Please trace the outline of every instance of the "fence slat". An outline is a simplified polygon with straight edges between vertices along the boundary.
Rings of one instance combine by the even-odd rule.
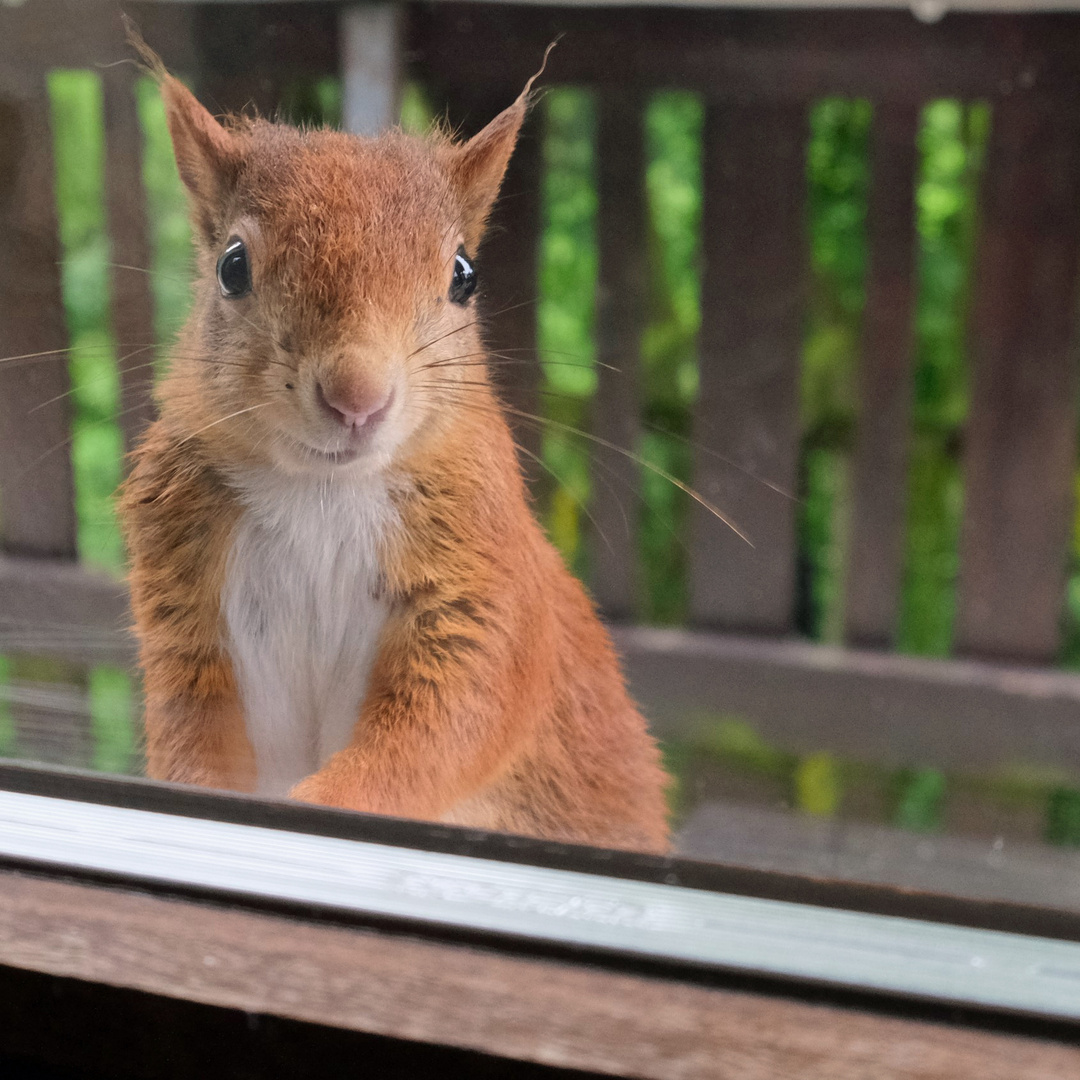
[[[508,168],[477,263],[481,282],[480,310],[486,341],[494,355],[493,375],[503,399],[514,410],[530,414],[541,413],[538,390],[541,379],[537,350],[538,267],[543,167],[539,126],[535,116],[527,120]],[[522,469],[535,485],[546,484],[542,469],[531,455],[540,454],[541,434],[536,424],[510,415],[509,420],[517,443],[525,451],[521,456]],[[501,100],[469,106],[467,113],[475,129],[494,117],[510,102]]]
[[[1064,586],[1067,536],[1076,463],[1076,356],[1074,340],[1080,224],[1080,113],[1074,99],[1042,100],[1022,96],[1004,99],[995,106],[984,183],[974,305],[970,333],[973,381],[965,450],[965,508],[961,540],[960,587],[955,646],[964,654],[1047,662],[1056,655]]]
[[[0,364],[0,497],[2,501],[0,539],[5,550],[30,554],[75,557],[76,531],[69,441],[70,407],[66,393],[69,388],[66,327],[62,298],[48,98],[43,84],[31,99],[0,98],[0,358],[55,351],[48,355]]]
[[[704,276],[702,285],[699,400],[695,420],[695,438],[704,449],[697,450],[694,482],[699,492],[729,517],[753,541],[753,548],[701,506],[696,506],[691,564],[691,615],[697,624],[778,634],[791,628],[794,604],[795,504],[753,477],[763,477],[790,492],[795,489],[798,446],[798,391],[803,330],[805,154],[806,116],[803,106],[711,103],[707,107],[704,135]]]
[[[111,286],[112,324],[116,340],[121,389],[119,422],[128,450],[154,414],[151,395],[155,349],[146,347],[155,342],[154,301],[150,278],[151,259],[142,168],[143,143],[135,97],[136,69],[127,64],[106,68],[103,79],[105,120],[108,225],[111,245]]]
[[[610,93],[600,97],[598,121],[598,232],[599,260],[596,326],[598,370],[597,392],[592,406],[591,429],[596,436],[631,452],[637,449],[640,428],[637,373],[647,294],[644,123],[642,98],[634,93]],[[635,575],[639,480],[639,470],[631,459],[598,446],[591,448],[591,512],[594,530],[591,587],[600,608],[611,618],[631,618],[635,613],[637,595]]]
[[[868,267],[860,371],[858,432],[855,451],[852,508],[852,533],[846,593],[846,636],[851,643],[866,646],[890,646],[895,638],[902,570],[904,514],[911,403],[912,329],[915,276],[914,209],[919,111],[914,105],[884,105],[875,109],[872,139],[872,183],[868,211]]]
[[[735,717],[748,724],[769,746],[795,755],[826,753],[887,768],[927,767],[958,775],[977,776],[1020,765],[1049,770],[1072,786],[1080,783],[1080,677],[1072,673],[967,660],[950,661],[820,645],[811,642],[639,626],[615,626],[612,637],[624,663],[632,696],[641,706],[657,739],[700,746],[716,735],[715,717]]]
[[[214,113],[252,113],[271,118],[278,117],[284,88],[297,81],[339,74],[341,59],[339,5],[243,4],[193,4],[191,29],[192,51],[197,63],[197,89],[201,100]]]
[[[544,83],[651,88],[680,87],[733,98],[796,102],[834,94],[919,103],[937,96],[993,97],[1033,85],[1039,91],[1075,92],[1080,82],[1080,26],[1073,13],[952,13],[950,18],[927,25],[901,10],[782,10],[746,5],[743,10],[703,4],[636,6],[613,12],[606,6],[472,3],[433,3],[411,21],[410,52],[426,75],[450,87],[471,87],[477,82],[476,66],[461,62],[464,56],[482,56],[484,83],[514,92],[535,69],[548,42],[565,35],[551,57]]]

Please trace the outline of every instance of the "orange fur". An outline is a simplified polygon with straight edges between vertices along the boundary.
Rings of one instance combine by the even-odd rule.
[[[132,593],[146,681],[149,772],[155,777],[251,790],[256,768],[222,614],[222,593],[233,538],[246,511],[236,478],[263,468],[325,485],[329,498],[346,498],[334,477],[367,474],[385,476],[399,522],[379,548],[379,594],[388,611],[351,741],[290,792],[297,799],[358,810],[462,823],[559,839],[660,850],[667,846],[663,770],[642,718],[630,700],[609,639],[581,585],[569,574],[530,512],[511,437],[486,372],[474,308],[446,301],[456,250],[474,254],[527,107],[527,92],[474,139],[459,145],[438,132],[421,140],[396,131],[368,140],[246,119],[219,126],[178,82],[160,73],[169,124],[197,226],[199,270],[195,304],[159,393],[161,415],[141,444],[121,504],[132,560]],[[355,450],[317,401],[326,387],[355,396],[392,394],[388,418]],[[243,299],[223,299],[214,276],[216,260],[231,236],[241,236],[250,255],[253,290]]]

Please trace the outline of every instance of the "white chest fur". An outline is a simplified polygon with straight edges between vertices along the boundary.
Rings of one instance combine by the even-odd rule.
[[[377,645],[387,616],[387,606],[379,596],[379,549],[398,519],[382,478],[354,478],[339,474],[328,480],[267,473],[244,477],[239,484],[246,508],[236,530],[222,598],[229,648],[257,766],[257,792],[281,796],[349,742],[358,719]]]

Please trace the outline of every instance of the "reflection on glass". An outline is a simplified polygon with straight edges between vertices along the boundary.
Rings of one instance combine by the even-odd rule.
[[[896,735],[891,753],[876,753],[890,739],[822,724],[831,690],[801,719],[803,696],[816,694],[817,653],[776,650],[753,653],[756,625],[724,625],[750,652],[715,651],[715,682],[702,682],[700,658],[677,677],[683,649],[698,648],[692,601],[693,498],[687,491],[705,454],[719,453],[755,475],[753,500],[795,498],[792,559],[798,571],[786,634],[839,648],[845,640],[845,595],[853,522],[852,485],[869,252],[868,219],[874,213],[872,148],[877,109],[864,97],[821,96],[806,108],[803,213],[806,289],[801,348],[789,365],[798,395],[795,491],[773,491],[768,450],[701,444],[700,371],[718,360],[701,349],[702,325],[718,317],[702,301],[703,233],[752,210],[748,206],[711,204],[703,167],[710,112],[725,107],[696,92],[665,90],[640,96],[644,154],[639,174],[625,178],[644,192],[647,272],[637,358],[636,442],[619,448],[634,455],[635,487],[617,492],[634,538],[637,623],[676,628],[657,645],[622,633],[631,685],[656,725],[671,775],[670,810],[681,851],[753,865],[911,882],[930,881],[938,864],[994,871],[1012,859],[1054,862],[1043,845],[1080,845],[1080,789],[1069,763],[1001,748],[965,755],[964,741],[981,742],[977,730],[957,731],[953,746]],[[74,480],[78,555],[84,566],[117,574],[125,565],[111,497],[123,470],[124,410],[119,373],[153,379],[189,304],[190,231],[156,86],[144,77],[132,83],[142,144],[141,170],[148,217],[148,266],[117,269],[110,245],[102,74],[92,70],[57,70],[47,81],[63,306],[70,347],[70,451]],[[944,98],[924,102],[918,124],[913,206],[917,280],[897,651],[942,659],[952,651],[964,507],[963,435],[970,408],[969,318],[980,232],[979,197],[995,120],[993,104]],[[602,485],[615,484],[614,455],[585,436],[605,404],[597,391],[598,144],[601,90],[558,84],[537,103],[531,138],[540,141],[539,230],[521,242],[535,246],[537,352],[513,360],[540,360],[539,411],[545,422],[535,511],[568,564],[588,582],[606,549],[588,521],[589,502]],[[140,775],[144,767],[138,682],[128,646],[69,656],[70,626],[26,624],[0,615],[0,752],[10,757]],[[117,342],[110,289],[114,273],[149,273],[157,342]],[[322,72],[283,91],[285,114],[315,126],[340,116],[340,84]],[[999,684],[991,668],[891,668],[882,660],[880,699],[892,697],[896,678],[927,682],[920,709],[938,686]],[[1061,667],[1076,667],[1078,558],[1072,542],[1060,655]],[[405,94],[404,126],[418,131],[445,107],[419,80]],[[1030,673],[1032,701],[1054,690],[1073,702],[1077,691],[1048,668]],[[865,693],[866,729],[875,729],[884,706],[867,682],[853,683],[848,700]],[[30,363],[9,365],[0,388],[34,372]],[[729,189],[753,191],[754,177],[743,177]],[[734,372],[729,389],[734,400],[745,390]],[[755,115],[767,141],[770,114]],[[35,470],[27,468],[18,481],[33,487]],[[734,307],[760,298],[728,297]],[[912,725],[931,728],[925,711]]]

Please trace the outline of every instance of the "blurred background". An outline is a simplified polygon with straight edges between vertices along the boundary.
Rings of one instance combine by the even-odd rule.
[[[1043,129],[1011,124],[994,159],[995,122],[1031,85],[1002,86],[1001,70],[1057,73],[1057,54],[1079,39],[1072,16],[952,16],[926,26],[904,11],[830,14],[738,13],[701,26],[744,58],[708,67],[686,46],[687,67],[657,79],[638,55],[656,25],[623,11],[606,25],[611,55],[586,62],[601,24],[539,7],[512,52],[538,67],[542,43],[562,31],[495,223],[490,261],[480,254],[496,360],[515,414],[539,516],[554,543],[626,636],[632,685],[654,717],[675,779],[671,807],[696,854],[836,871],[837,851],[860,846],[910,864],[932,864],[951,837],[958,860],[993,869],[1006,846],[1080,845],[1080,743],[1066,720],[1080,721],[1080,696],[1069,672],[1080,668],[1080,520],[1071,519],[1077,477],[1071,301],[1064,344],[1045,348],[1064,375],[1068,473],[1024,472],[1010,484],[1054,487],[1051,631],[1028,648],[957,628],[975,374],[972,322],[996,297],[1027,294],[992,278],[997,263],[1033,281],[1049,271],[1072,301],[1075,257],[1044,267],[1027,263],[1046,223],[1038,212],[1026,239],[1003,227],[983,244],[986,199],[1042,198],[1040,185],[1008,188],[1009,169],[1063,170],[1049,206],[1070,205],[1080,181],[1072,148],[1027,161]],[[114,4],[82,8],[79,19],[113,20],[97,63],[42,65],[38,139],[48,142],[65,347],[61,390],[67,434],[0,472],[0,521],[13,497],[51,498],[43,468],[69,455],[77,564],[120,576],[125,558],[112,503],[132,425],[190,302],[191,234],[155,84],[120,61]],[[75,624],[31,623],[14,607],[0,611],[0,755],[132,773],[140,771],[138,680],[116,648],[64,658]],[[344,56],[336,4],[158,5],[129,5],[164,58],[216,110],[258,108],[296,124],[340,126],[349,108],[349,72],[318,61],[244,79],[244,57],[307,37]],[[394,8],[400,54],[392,101],[396,121],[418,134],[439,123],[476,131],[519,85],[510,59],[488,72],[486,47],[518,26],[512,5],[482,34],[487,6],[436,4]],[[892,363],[888,467],[900,478],[884,551],[896,566],[878,565],[859,528],[878,482],[861,419],[874,407],[874,350]],[[117,70],[129,99],[137,188],[110,193],[108,117]],[[747,566],[759,551],[765,586],[747,592],[748,615],[709,603],[713,566]],[[27,414],[55,403],[51,391],[26,408],[35,358],[0,362],[0,394]],[[116,250],[116,198],[141,207],[145,263],[130,266]],[[680,651],[698,650],[689,682],[707,689],[670,710],[650,706],[677,673]],[[0,36],[56,22],[58,5],[35,0],[0,13]],[[784,67],[785,48],[818,66],[777,103],[760,86]],[[151,339],[125,339],[118,295],[141,287]],[[852,591],[881,570],[886,615],[861,622]],[[999,337],[1015,343],[1031,314],[1006,310],[981,347],[991,368]],[[845,738],[817,716],[846,701],[837,731],[878,708],[874,739]],[[717,506],[754,541],[753,550],[708,524],[689,489]],[[1053,84],[1046,100],[1075,115],[1074,84]],[[876,235],[887,287],[870,312]],[[773,358],[791,393],[756,394],[753,379],[774,380]],[[1040,699],[1060,712],[1035,719],[1025,743],[1024,710]],[[1017,566],[1044,558],[1039,543],[1006,549]],[[957,91],[948,94],[951,47],[984,79],[956,69]],[[860,68],[845,49],[882,63],[860,94]],[[447,71],[467,66],[460,82],[490,80],[469,100]],[[796,283],[770,295],[769,278],[793,264]],[[780,59],[765,63],[758,83],[744,72],[775,43]],[[916,683],[919,715],[905,734],[904,703]],[[160,26],[195,28],[189,41],[153,35]],[[816,672],[839,671],[837,688],[820,692]],[[632,636],[648,627],[675,628],[686,637]],[[955,666],[906,665],[906,658],[955,659]],[[1075,245],[1076,225],[1060,218],[1062,244]],[[993,610],[981,617],[1004,624],[1022,612]],[[1003,519],[1026,513],[1003,492]],[[754,327],[782,328],[757,349]],[[515,292],[497,275],[517,260]],[[672,50],[700,26],[672,29]],[[167,23],[154,8],[188,8]],[[975,694],[954,711],[949,693]],[[1039,362],[1021,349],[1008,365]],[[875,188],[875,163],[893,171]],[[751,433],[730,440],[731,420]],[[11,559],[28,556],[7,536]],[[530,212],[533,232],[514,231]],[[736,314],[716,314],[717,296]],[[1036,410],[1015,423],[1041,424]]]

